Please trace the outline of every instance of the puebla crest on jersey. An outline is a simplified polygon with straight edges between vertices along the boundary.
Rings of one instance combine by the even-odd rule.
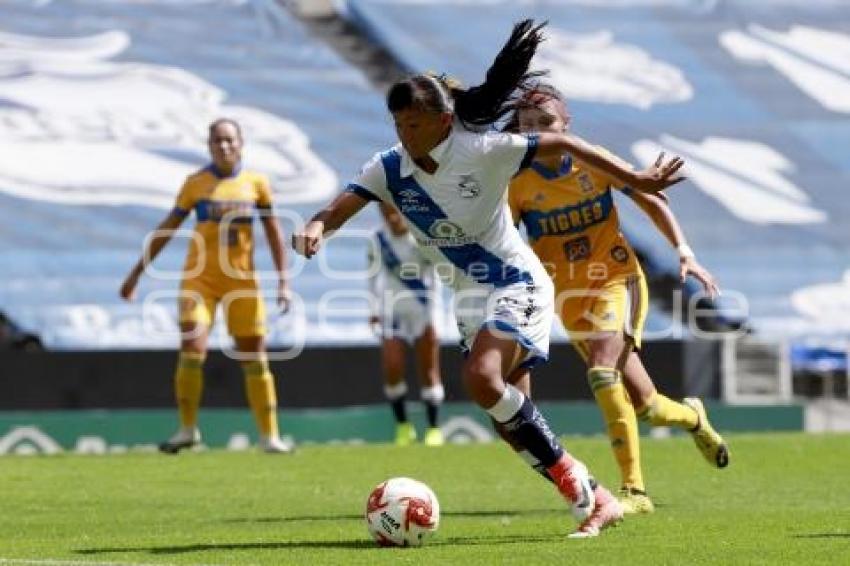
[[[481,189],[479,183],[472,174],[461,174],[459,184],[458,182],[459,193],[461,197],[468,198],[474,198],[479,194]]]

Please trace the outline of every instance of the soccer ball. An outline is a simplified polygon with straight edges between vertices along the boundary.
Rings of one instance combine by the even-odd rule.
[[[440,509],[435,493],[421,481],[403,477],[396,477],[382,482],[373,489],[367,501],[365,517],[370,534],[382,546],[420,546],[438,529]]]

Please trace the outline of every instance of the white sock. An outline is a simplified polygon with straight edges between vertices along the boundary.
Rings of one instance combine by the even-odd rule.
[[[525,400],[525,395],[511,384],[507,384],[501,398],[498,402],[486,411],[498,422],[503,423],[508,421],[517,414]]]

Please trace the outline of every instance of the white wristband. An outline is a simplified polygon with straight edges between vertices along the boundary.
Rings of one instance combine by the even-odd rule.
[[[678,254],[680,259],[692,258],[691,259],[695,258],[695,254],[692,248],[686,243],[682,243],[676,247]]]

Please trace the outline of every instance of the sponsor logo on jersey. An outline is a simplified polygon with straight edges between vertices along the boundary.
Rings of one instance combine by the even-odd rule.
[[[574,205],[547,210],[529,210],[523,213],[523,221],[526,226],[530,240],[535,240],[544,236],[558,236],[582,232],[591,227],[605,222],[609,217],[613,208],[613,199],[610,191],[606,191]]]
[[[589,237],[584,236],[570,240],[569,240],[563,244],[565,254],[569,262],[584,260],[590,257],[591,253],[591,245]]]
[[[429,233],[432,237],[441,239],[460,238],[465,236],[463,229],[457,224],[445,219],[438,219],[429,227]]]
[[[418,194],[415,190],[411,189],[403,189],[405,190],[399,191],[399,195],[402,199],[402,203],[413,203],[418,202]]]
[[[481,236],[467,235],[459,225],[446,219],[438,219],[432,223],[427,232],[432,238],[417,238],[418,245],[424,246],[449,247],[460,246],[476,243]]]
[[[404,189],[398,193],[401,198],[399,205],[401,212],[406,214],[411,213],[426,213],[430,211],[429,207],[418,200],[419,195],[415,190],[409,189]]]

